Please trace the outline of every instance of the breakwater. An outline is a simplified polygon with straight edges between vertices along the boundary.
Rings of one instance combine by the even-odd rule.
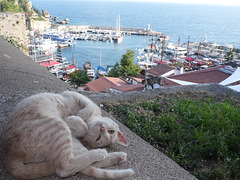
[[[98,33],[111,32],[116,31],[116,27],[114,26],[104,26],[86,25],[58,25],[58,30],[66,30],[73,34],[78,34],[87,32],[96,33],[94,32]],[[160,32],[154,31],[152,29],[146,28],[138,28],[124,27],[120,27],[120,32],[124,34],[133,35],[137,35],[154,36],[164,36],[164,34]]]

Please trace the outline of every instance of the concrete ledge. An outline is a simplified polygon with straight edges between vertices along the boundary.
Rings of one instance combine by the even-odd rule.
[[[28,57],[16,48],[0,39],[0,74],[1,78],[0,83],[0,134],[2,138],[2,132],[7,120],[7,116],[17,102],[33,94],[41,92],[61,92],[65,90],[71,90],[71,87],[64,83],[39,65],[35,63]],[[120,123],[120,128],[124,133],[130,144],[128,147],[124,147],[113,145],[108,148],[108,151],[125,151],[128,155],[128,161],[120,166],[111,167],[114,169],[133,168],[135,172],[134,176],[127,179],[156,179],[160,180],[171,179],[180,179],[184,180],[191,179],[197,179],[186,171],[170,159],[136,135]],[[115,95],[81,92],[89,97],[98,104],[105,102],[113,102],[134,101],[138,99],[148,99],[153,98],[162,93],[166,93],[170,92],[177,93],[181,91],[205,91],[209,93],[227,94],[231,94],[236,96],[240,96],[238,93],[226,87],[215,84],[210,85],[192,86],[186,86],[167,88],[162,88],[154,91],[138,92]],[[5,170],[2,163],[0,163],[0,179],[13,179]],[[64,179],[81,179],[86,180],[93,179],[80,174]],[[61,179],[56,176],[43,178],[44,180]],[[105,112],[103,112],[105,116],[110,116]],[[2,158],[0,155],[0,161]],[[2,141],[1,137],[0,144]]]

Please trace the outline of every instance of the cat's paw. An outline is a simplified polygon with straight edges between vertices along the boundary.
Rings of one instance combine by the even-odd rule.
[[[117,162],[118,163],[122,163],[126,161],[127,159],[127,153],[123,152],[118,152],[117,159],[116,158]]]
[[[112,152],[114,153],[109,153],[107,158],[108,158],[109,163],[110,165],[119,164],[125,162],[127,159],[127,154],[124,152]]]
[[[95,149],[90,151],[94,151],[97,158],[97,161],[100,161],[106,159],[106,158],[108,154],[106,150],[107,149]]]

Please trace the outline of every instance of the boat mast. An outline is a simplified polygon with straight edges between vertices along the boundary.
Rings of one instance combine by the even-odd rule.
[[[119,20],[118,27],[119,25],[118,30],[120,33],[120,13],[119,15]]]
[[[190,41],[189,43],[190,39],[190,35],[188,38],[187,51],[187,57],[189,54],[189,45]]]
[[[74,56],[73,45],[72,47],[72,59],[74,65]]]
[[[101,65],[101,49],[100,51],[100,67]]]

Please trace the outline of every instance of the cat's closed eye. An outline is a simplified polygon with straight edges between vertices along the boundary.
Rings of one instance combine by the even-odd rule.
[[[108,130],[109,135],[110,134],[112,134],[116,131],[112,130]]]

